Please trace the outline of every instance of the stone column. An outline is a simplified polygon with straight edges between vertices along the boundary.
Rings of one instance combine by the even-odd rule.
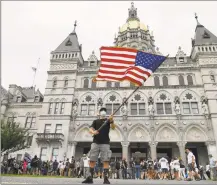
[[[157,158],[157,146],[158,142],[157,142],[151,141],[153,142],[149,142],[149,144],[151,155],[152,160],[158,159]]]
[[[207,150],[208,154],[212,154],[214,158],[217,158],[217,151],[216,142],[214,141],[209,141],[205,142],[205,143],[207,147]]]
[[[127,161],[129,161],[128,158],[128,148],[130,143],[128,142],[121,142],[122,146],[122,158],[126,158]]]
[[[77,143],[78,142],[72,141],[70,142],[69,143],[70,148],[69,146],[68,158],[71,158],[73,155],[75,158],[75,154]]]
[[[181,157],[185,165],[187,164],[186,161],[185,147],[185,146],[187,142],[182,141],[178,141],[180,142],[177,142],[177,146],[179,147],[180,158]]]

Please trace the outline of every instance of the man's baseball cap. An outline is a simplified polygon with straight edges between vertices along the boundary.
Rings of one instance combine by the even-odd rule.
[[[99,111],[99,112],[103,111],[107,112],[107,109],[104,107],[102,107]]]

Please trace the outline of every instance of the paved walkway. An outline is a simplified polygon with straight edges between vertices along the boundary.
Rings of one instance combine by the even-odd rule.
[[[4,176],[0,179],[2,180],[2,184],[82,184],[80,183],[84,180],[83,179],[75,178],[62,178],[42,177],[21,177],[23,176],[17,177]],[[198,181],[185,181],[165,180],[124,180],[120,179],[116,180],[117,179],[112,179],[110,180],[111,184],[136,184],[186,184],[217,184],[217,182],[212,181],[208,180]],[[103,183],[103,179],[94,179],[94,184],[101,184]]]

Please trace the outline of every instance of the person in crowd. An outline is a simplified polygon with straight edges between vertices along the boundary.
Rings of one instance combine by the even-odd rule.
[[[212,175],[212,179],[213,181],[217,181],[217,160],[211,155],[213,154],[209,154],[210,170],[211,168]]]
[[[210,176],[211,178],[210,173],[210,166],[208,161],[206,164],[206,174],[209,179],[211,179]]]
[[[68,176],[69,172],[69,164],[70,166],[69,158],[67,158],[66,162],[63,163],[65,163],[64,176]]]
[[[193,153],[188,149],[185,150],[185,151],[187,155],[187,160],[189,173],[188,178],[187,180],[190,181],[194,180],[193,179],[193,175],[195,178],[195,180],[200,180],[200,178],[198,174],[195,169],[196,167],[196,159]]]
[[[140,162],[140,158],[138,157],[136,157],[135,162],[135,166],[136,178],[137,180],[140,179],[141,174],[140,170],[141,172]]]
[[[131,179],[135,179],[135,162],[133,158],[132,157],[129,163],[130,172],[131,176],[130,174],[131,178]]]
[[[27,174],[27,168],[28,162],[24,159],[22,166],[23,172],[23,174]]]
[[[76,162],[76,175],[79,179],[80,166],[80,161],[78,159]]]
[[[84,173],[84,178],[87,178],[89,174],[88,172],[89,170],[89,158],[86,154],[85,157],[83,159],[84,166],[84,170],[83,175]]]
[[[152,179],[154,179],[154,163],[152,159],[150,157],[147,161],[148,169],[147,176],[149,180]]]
[[[180,157],[179,161],[180,165],[179,174],[181,180],[184,180],[185,178],[185,166],[183,161]]]
[[[200,180],[206,180],[205,176],[204,175],[204,167],[201,165],[199,165],[198,171],[199,169]]]
[[[38,175],[38,168],[39,158],[38,160],[37,155],[35,155],[31,162],[31,167],[33,175]]]
[[[58,165],[58,163],[56,159],[53,163],[53,168],[52,166],[53,170],[53,171],[51,175],[57,175]]]
[[[161,171],[161,166],[158,160],[156,158],[154,161],[154,170],[155,176],[154,174],[154,179],[160,179]]]
[[[160,158],[159,163],[160,163],[161,171],[160,179],[162,180],[167,178],[168,172],[168,161],[165,157],[161,157],[163,158]]]
[[[115,177],[115,173],[116,167],[115,160],[112,160],[110,164],[111,172],[111,178],[114,179]]]
[[[76,163],[74,156],[72,156],[71,161],[69,165],[69,168],[68,177],[75,177],[75,173]]]
[[[146,166],[145,162],[146,164],[145,160],[142,160],[140,163],[140,167],[141,171],[140,169],[141,173],[140,179],[145,179],[145,177]]]
[[[116,164],[115,162],[116,166],[116,179],[120,179],[120,174],[121,164],[119,160],[117,158],[116,160]]]
[[[126,159],[127,158],[123,158],[121,165],[122,173],[122,175],[123,179],[127,179],[127,171],[128,165]]]
[[[173,161],[174,171],[174,176],[175,180],[180,180],[180,174],[179,176],[180,166],[179,160],[176,156]]]

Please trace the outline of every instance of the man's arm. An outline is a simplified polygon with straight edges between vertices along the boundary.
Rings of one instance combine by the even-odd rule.
[[[89,133],[93,135],[97,135],[99,133],[96,129],[96,126],[95,119],[89,129]]]

